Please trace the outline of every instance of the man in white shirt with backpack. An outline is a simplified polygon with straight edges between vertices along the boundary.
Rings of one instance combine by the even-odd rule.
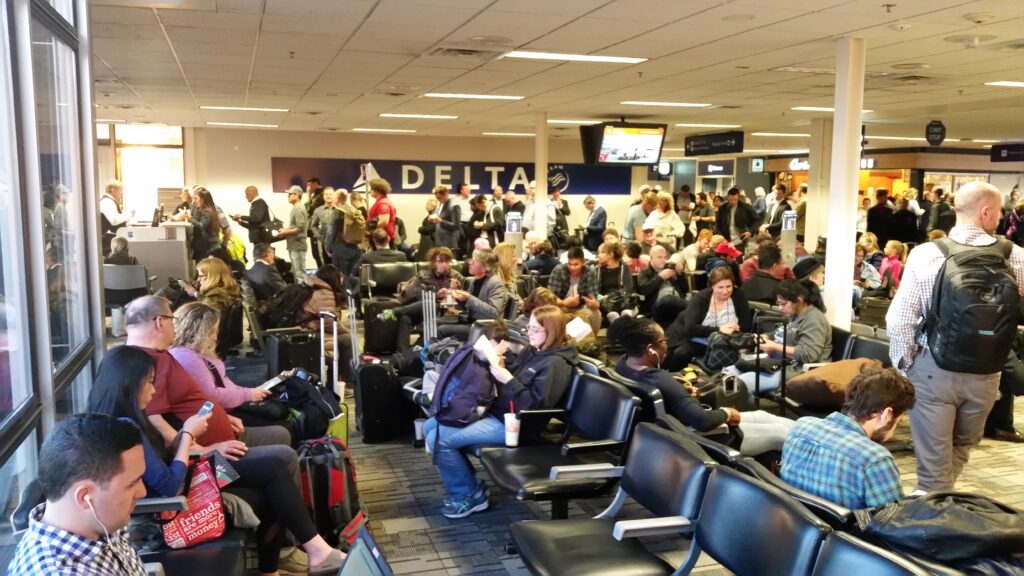
[[[969,457],[969,450],[981,441],[987,416],[997,398],[1001,372],[1018,326],[1020,297],[1024,284],[1024,249],[993,235],[1001,216],[1001,195],[996,187],[978,182],[962,186],[955,196],[956,225],[951,229],[948,239],[922,244],[910,253],[901,283],[886,316],[892,364],[911,379],[918,400],[909,414],[916,456],[917,490],[927,492],[953,488]]]

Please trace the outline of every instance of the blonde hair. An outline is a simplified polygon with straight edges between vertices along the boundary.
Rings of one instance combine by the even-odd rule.
[[[123,189],[123,185],[122,182],[116,179],[112,179],[107,182],[105,188],[105,192],[109,194],[113,189]]]
[[[538,349],[545,350],[558,346],[566,344],[569,340],[565,330],[567,319],[566,315],[559,307],[552,305],[545,305],[534,309],[531,315],[545,330],[546,337],[544,342]]]
[[[507,242],[502,242],[493,248],[493,252],[498,258],[498,270],[504,283],[511,286],[516,283],[517,275],[517,260],[515,243]]]
[[[662,191],[657,193],[657,200],[658,208],[661,209],[663,205],[666,206],[665,211],[668,212],[674,211],[674,202],[671,193],[666,191]]]
[[[857,244],[863,246],[867,252],[873,253],[879,251],[877,236],[871,232],[863,232],[860,237]]]
[[[197,302],[191,302],[180,307],[174,312],[175,324],[175,333],[173,346],[187,348],[209,357],[216,357],[216,348],[220,313],[214,308],[208,305]]]
[[[904,191],[903,198],[909,200],[916,200],[918,196],[918,189],[911,187]]]
[[[903,261],[906,251],[905,245],[901,242],[896,240],[889,240],[885,246],[885,250],[887,251],[891,250],[895,251],[897,258]]]
[[[229,267],[223,260],[212,256],[201,260],[197,266],[197,272],[206,276],[206,281],[201,284],[199,293],[204,294],[217,287],[223,287],[229,292],[236,294],[240,292],[239,286],[237,282],[234,278]]]

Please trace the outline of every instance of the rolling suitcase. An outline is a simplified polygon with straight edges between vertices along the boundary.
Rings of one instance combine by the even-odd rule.
[[[373,297],[364,302],[363,312],[364,316],[364,349],[367,354],[380,355],[386,355],[394,353],[397,349],[398,329],[398,321],[391,310],[401,304],[397,299],[388,297]]]
[[[266,335],[266,361],[267,367],[266,378],[270,379],[284,371],[294,368],[301,368],[311,371],[316,369],[318,348],[317,333],[309,331],[292,332]]]
[[[860,315],[860,321],[877,328],[886,329],[886,315],[891,303],[890,299],[877,297],[864,297],[861,302]]]
[[[380,361],[363,362],[358,343],[355,319],[351,318],[351,335],[353,343],[353,371],[355,375],[354,389],[356,425],[366,443],[378,443],[401,437],[414,431],[412,422],[416,415],[416,407],[404,398],[401,385],[396,372],[389,363]]]
[[[336,314],[329,312],[320,312],[320,342],[321,356],[320,363],[321,382],[336,393],[338,397],[339,410],[336,416],[331,419],[328,424],[327,435],[338,438],[343,444],[348,445],[348,411],[344,400],[346,383],[339,378],[338,365],[338,318]],[[330,373],[328,367],[326,353],[326,319],[333,319],[333,353]]]

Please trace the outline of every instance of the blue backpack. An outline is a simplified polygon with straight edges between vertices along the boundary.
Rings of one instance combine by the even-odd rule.
[[[486,413],[496,396],[496,387],[486,362],[477,358],[472,345],[466,344],[455,351],[448,359],[442,368],[429,410],[430,416],[435,418],[439,424],[455,427],[465,427],[481,419]]]

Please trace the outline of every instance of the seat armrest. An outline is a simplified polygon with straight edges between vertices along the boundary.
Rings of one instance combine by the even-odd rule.
[[[184,511],[187,507],[187,498],[184,496],[176,496],[172,497],[161,497],[143,498],[138,500],[132,514],[135,515],[150,514],[168,511]]]
[[[287,327],[267,329],[263,329],[262,332],[265,335],[284,334],[300,332],[304,330],[298,326],[290,326],[292,327]]]
[[[561,451],[562,456],[600,452],[621,450],[626,443],[614,440],[598,440],[594,441],[571,443],[562,444]]]
[[[553,481],[558,480],[590,479],[605,478],[618,478],[622,476],[624,469],[622,466],[616,466],[609,463],[600,463],[596,464],[556,466],[551,467],[549,479]]]
[[[702,436],[713,436],[727,434],[731,431],[730,430],[727,424],[724,423],[714,428],[704,431],[697,431],[695,428],[694,431]]]
[[[685,533],[694,530],[690,519],[682,516],[671,516],[634,520],[622,520],[615,523],[613,529],[613,537],[617,540],[640,537],[660,535]]]
[[[521,410],[517,412],[518,419],[521,421],[528,420],[534,420],[556,418],[565,418],[569,413],[564,409],[552,408],[550,409],[537,409]]]

